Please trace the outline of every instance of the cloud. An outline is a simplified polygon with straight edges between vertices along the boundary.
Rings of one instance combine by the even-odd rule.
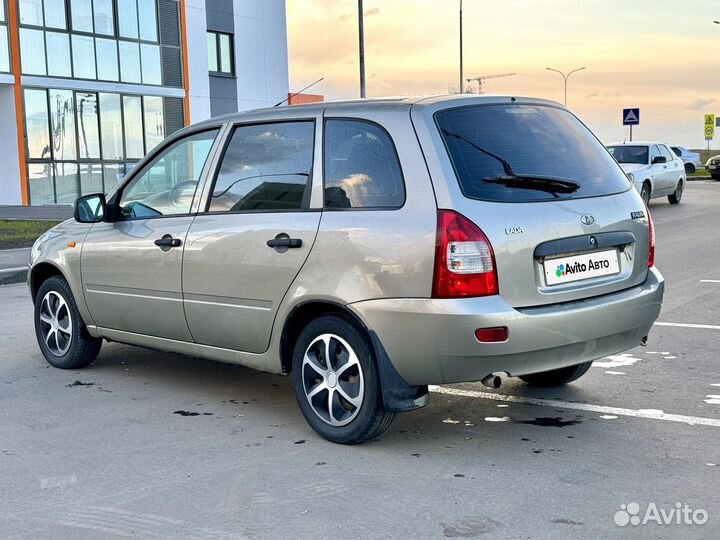
[[[380,13],[380,8],[376,7],[365,10],[364,13],[365,17],[368,17]]]
[[[695,111],[701,110],[712,104],[717,103],[717,100],[714,98],[697,98],[688,105],[688,109]]]
[[[354,13],[344,13],[340,15],[339,14],[338,18],[341,22],[345,22],[352,19],[354,19],[358,16]],[[377,7],[373,7],[364,11],[364,15],[366,18],[380,13],[381,9]]]
[[[619,97],[622,97],[622,94],[617,92],[602,92],[600,93],[592,93],[587,95],[585,99],[607,99]]]

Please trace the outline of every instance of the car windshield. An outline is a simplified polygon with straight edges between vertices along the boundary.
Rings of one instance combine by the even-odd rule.
[[[617,146],[609,146],[608,150],[611,154],[619,163],[634,164],[640,164],[644,165],[648,164],[648,146],[628,145],[619,145]]]
[[[630,187],[627,177],[592,133],[571,113],[557,106],[534,104],[493,104],[468,106],[439,111],[435,118],[464,195],[470,198],[502,202],[539,201],[600,196],[623,192]]]

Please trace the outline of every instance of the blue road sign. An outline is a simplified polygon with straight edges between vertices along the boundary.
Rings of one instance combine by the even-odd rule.
[[[623,109],[623,125],[640,125],[640,108],[630,108],[628,109]]]

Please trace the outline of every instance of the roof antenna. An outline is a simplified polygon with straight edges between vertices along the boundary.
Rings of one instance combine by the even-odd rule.
[[[284,99],[276,104],[272,107],[277,107],[288,101],[292,98],[300,94],[301,94],[311,87],[315,85],[324,80],[324,77],[321,77],[321,78],[300,90],[300,91],[290,94]]]

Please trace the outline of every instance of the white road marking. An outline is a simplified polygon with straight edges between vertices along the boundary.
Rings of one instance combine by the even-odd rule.
[[[625,372],[615,371],[607,370],[609,371],[605,371],[606,374],[615,375],[623,375],[627,374]]]
[[[685,323],[673,323],[657,322],[653,325],[657,326],[680,327],[702,329],[707,329],[720,330],[720,326],[716,325],[695,324]]]
[[[710,386],[716,387],[720,387],[720,383],[710,383]]]
[[[660,420],[682,423],[690,425],[702,425],[716,427],[720,427],[720,419],[690,416],[666,413],[657,409],[633,409],[569,402],[560,400],[517,396],[436,386],[431,384],[429,390],[436,393],[455,396],[532,405],[594,412],[613,415]]]
[[[705,403],[712,404],[716,404],[720,405],[720,395],[706,395],[707,399],[703,400]]]
[[[0,268],[0,273],[12,273],[21,271],[25,271],[29,268],[26,266],[22,267],[8,268]]]
[[[603,419],[616,419],[619,417],[615,415],[600,415],[600,418]]]
[[[699,281],[702,283],[720,283],[720,280],[708,279],[704,279]]]
[[[617,355],[611,355],[594,362],[593,367],[610,368],[631,366],[643,359],[635,357],[630,353],[622,353]]]

